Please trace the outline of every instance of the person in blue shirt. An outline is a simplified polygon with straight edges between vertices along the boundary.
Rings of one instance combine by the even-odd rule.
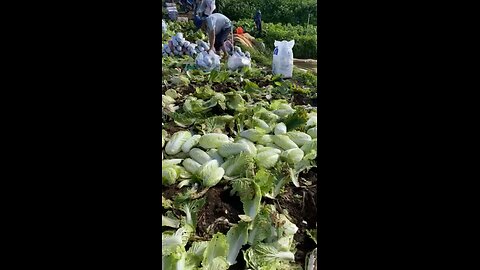
[[[210,51],[214,51],[216,54],[221,48],[224,53],[224,57],[227,57],[227,50],[224,45],[225,41],[227,40],[229,35],[232,31],[232,25],[231,20],[224,15],[219,13],[215,13],[207,17],[202,17],[198,16],[198,15],[194,17],[194,22],[197,28],[197,29],[201,29],[207,33],[210,45]]]

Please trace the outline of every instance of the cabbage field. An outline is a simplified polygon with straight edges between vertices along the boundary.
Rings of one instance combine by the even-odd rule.
[[[316,269],[317,197],[317,110],[316,105],[317,85],[315,75],[294,69],[293,78],[285,80],[271,74],[271,54],[262,50],[258,48],[241,48],[251,55],[252,67],[234,71],[227,70],[226,60],[222,60],[220,69],[207,72],[197,69],[193,52],[185,54],[162,57],[162,270],[201,269],[221,270],[228,269],[250,269],[259,270]],[[198,40],[207,41],[204,34],[194,31],[191,23],[167,22],[168,31],[161,36],[164,44],[180,31],[187,42],[194,43]]]

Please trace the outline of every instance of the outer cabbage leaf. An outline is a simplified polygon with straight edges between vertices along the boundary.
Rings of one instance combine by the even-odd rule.
[[[165,147],[165,152],[169,155],[173,155],[178,154],[181,150],[182,145],[191,137],[192,137],[191,133],[188,131],[177,131],[171,138],[167,143]]]
[[[171,217],[169,217],[162,215],[162,227],[164,226],[174,228],[178,228],[180,224],[180,221],[178,219]]]
[[[194,269],[194,267],[198,268],[200,265],[203,259],[203,255],[208,245],[208,241],[194,241],[196,242],[192,242],[191,246],[187,252],[187,256],[186,261],[187,265],[193,269]]]
[[[285,150],[291,149],[294,148],[298,148],[298,146],[286,135],[273,135],[272,138],[273,142],[278,146]]]
[[[249,154],[245,152],[243,152],[236,156],[230,158],[225,162],[223,167],[226,168],[225,171],[225,175],[233,177],[234,176],[248,176],[253,174],[252,171],[252,167],[254,167],[255,161],[252,155]]]
[[[244,258],[248,266],[254,269],[260,270],[267,269],[275,270],[282,269],[293,269],[291,268],[279,268],[281,267],[285,267],[285,263],[289,262],[293,262],[295,258],[294,253],[289,251],[279,251],[271,244],[260,243],[256,245],[249,248],[244,254]]]
[[[213,259],[214,260],[202,269],[206,270],[227,270],[229,267],[229,265],[225,258],[221,257],[217,257]]]
[[[203,259],[202,264],[203,267],[208,269],[208,267],[214,265],[218,265],[216,264],[222,265],[220,262],[214,263],[214,259],[218,257],[222,258],[226,261],[226,257],[228,253],[228,244],[226,236],[221,233],[216,233],[209,242],[203,255]],[[228,262],[227,267],[223,269],[228,269]],[[221,268],[217,270],[221,270]]]
[[[197,214],[200,209],[205,205],[206,199],[204,198],[200,198],[202,199],[198,199],[190,201],[185,202],[180,205],[179,205],[178,209],[182,210],[185,214],[185,224],[189,225],[192,228],[196,228],[197,222]]]
[[[248,129],[248,130],[241,131],[239,135],[242,137],[247,139],[253,142],[256,142],[260,140],[266,133],[264,130],[258,129]]]
[[[232,189],[231,193],[235,194],[236,192],[239,196],[243,204],[243,209],[245,214],[253,220],[259,211],[262,195],[260,188],[257,183],[256,183],[250,179],[246,178],[237,179],[232,181]]]
[[[243,245],[247,244],[248,232],[248,224],[244,222],[240,222],[229,229],[227,235],[227,239],[229,246],[227,258],[227,262],[231,265],[236,264],[236,259]]]
[[[212,133],[211,133],[203,135],[200,139],[199,142],[200,147],[207,149],[214,148],[218,148],[222,145],[230,142],[230,140],[228,136],[224,134]]]
[[[248,234],[248,244],[252,245],[252,246],[269,238],[271,239],[276,238],[276,234],[277,232],[274,226],[273,227],[273,222],[271,217],[272,215],[272,211],[270,207],[262,206],[259,212],[255,218],[251,227],[252,227]]]
[[[193,231],[192,228],[184,227],[180,227],[177,231],[173,233],[167,232],[162,233],[162,256],[167,256],[173,253],[177,253],[182,247],[184,250],[184,247]]]
[[[202,180],[202,182],[203,186],[207,187],[211,187],[217,184],[221,180],[225,173],[224,169],[221,167],[219,167],[217,160],[210,160],[199,168],[197,172],[197,174],[198,178]]]

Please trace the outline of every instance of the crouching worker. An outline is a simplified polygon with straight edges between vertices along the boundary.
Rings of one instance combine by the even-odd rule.
[[[232,25],[231,21],[227,17],[219,13],[215,13],[207,17],[195,16],[194,21],[197,29],[201,29],[206,32],[209,40],[210,46],[210,50],[218,54],[219,50],[222,49],[224,53],[224,58],[228,57],[227,56],[227,51],[224,45],[225,41],[228,39],[229,35],[232,31]]]

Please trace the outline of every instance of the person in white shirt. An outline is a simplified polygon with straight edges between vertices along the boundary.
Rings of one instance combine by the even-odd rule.
[[[214,10],[216,9],[215,0],[202,0],[201,4],[200,5],[197,10],[197,15],[201,17],[204,16],[208,16],[212,15]]]

